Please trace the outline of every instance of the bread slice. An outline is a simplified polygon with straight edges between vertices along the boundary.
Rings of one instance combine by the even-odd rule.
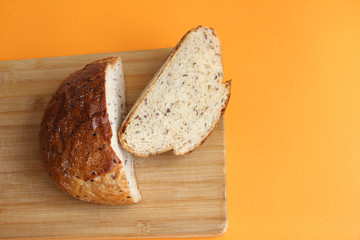
[[[115,57],[97,61],[70,75],[58,88],[55,95],[51,99],[45,111],[40,130],[40,152],[47,171],[58,187],[72,196],[85,201],[103,204],[126,204],[135,203],[140,200],[140,193],[138,189],[134,172],[132,155],[123,149],[117,141],[117,132],[126,115],[125,96],[125,87],[122,69],[121,58]]]
[[[192,151],[200,145],[209,135],[224,112],[230,97],[231,80],[223,84],[223,72],[221,44],[217,35],[213,29],[200,26],[186,33],[148,85],[125,119],[119,132],[119,138],[123,147],[131,153],[141,156],[155,155],[173,149],[174,155],[183,155]]]

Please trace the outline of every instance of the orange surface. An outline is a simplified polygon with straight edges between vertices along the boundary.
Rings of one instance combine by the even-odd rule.
[[[200,24],[214,27],[222,40],[224,55],[225,79],[233,79],[232,95],[226,116],[228,217],[229,221],[227,233],[217,239],[360,239],[360,1],[259,1],[255,0],[233,1],[77,1],[4,1],[0,2],[0,60],[21,59],[154,48],[173,47],[187,30]]]

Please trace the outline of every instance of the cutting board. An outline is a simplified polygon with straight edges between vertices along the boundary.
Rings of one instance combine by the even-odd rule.
[[[138,51],[108,53],[85,55],[10,61],[0,62],[0,238],[42,238],[46,237],[61,238],[137,238],[160,237],[213,236],[223,233],[226,229],[227,223],[226,206],[224,122],[222,118],[214,131],[200,148],[185,156],[175,156],[170,152],[147,158],[135,157],[135,169],[142,196],[142,202],[128,206],[110,206],[87,203],[69,197],[55,186],[45,171],[39,156],[38,135],[40,122],[45,107],[55,89],[69,74],[93,61],[110,56],[118,56],[122,58],[125,77],[128,110],[132,106],[144,88],[169,54],[172,49],[158,49]]]

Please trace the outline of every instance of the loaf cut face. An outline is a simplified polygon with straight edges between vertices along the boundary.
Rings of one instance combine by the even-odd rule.
[[[192,151],[200,145],[209,135],[224,112],[230,96],[230,81],[223,84],[223,70],[221,45],[218,36],[212,28],[200,27],[191,30],[184,36],[155,75],[129,113],[119,132],[119,138],[123,147],[132,153],[141,156],[155,155],[173,149],[174,155],[183,155]]]
[[[86,201],[103,204],[128,204],[138,202],[140,198],[140,193],[138,189],[134,172],[132,155],[123,149],[118,142],[117,133],[126,114],[125,95],[125,87],[122,68],[121,59],[117,57],[97,61],[70,75],[65,81],[61,83],[56,92],[52,97],[45,111],[40,128],[40,149],[41,157],[50,176],[59,188],[76,198]]]

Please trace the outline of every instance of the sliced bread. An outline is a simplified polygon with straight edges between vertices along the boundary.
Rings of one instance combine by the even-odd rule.
[[[124,121],[119,132],[119,138],[123,147],[130,152],[139,156],[146,156],[158,154],[173,149],[174,155],[183,155],[192,151],[200,145],[209,135],[224,112],[229,100],[231,83],[230,81],[223,84],[223,70],[221,45],[218,36],[212,28],[199,26],[185,34],[156,74],[142,93]]]
[[[59,188],[78,199],[101,204],[128,204],[138,202],[140,198],[140,193],[136,181],[133,166],[133,156],[123,149],[117,141],[117,132],[127,113],[125,103],[125,86],[123,76],[121,59],[117,57],[99,60],[72,74],[60,85],[47,106],[40,128],[40,147],[41,157],[50,176]]]

